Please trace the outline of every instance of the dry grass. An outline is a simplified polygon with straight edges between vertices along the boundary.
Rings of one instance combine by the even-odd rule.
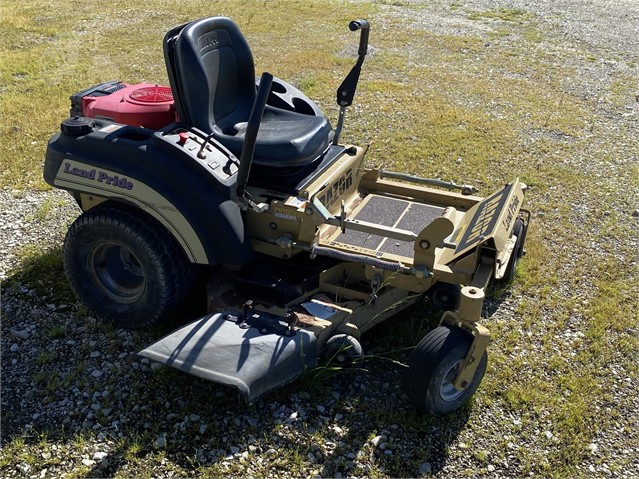
[[[491,434],[501,437],[493,450],[472,450],[469,474],[486,471],[486,464],[510,461],[521,475],[569,477],[582,474],[591,454],[589,445],[614,430],[629,429],[635,413],[632,396],[614,396],[621,381],[637,381],[638,318],[636,240],[637,222],[628,212],[639,206],[631,191],[639,186],[639,166],[629,160],[639,147],[621,118],[635,88],[632,76],[619,74],[603,87],[604,106],[580,92],[579,85],[566,83],[584,63],[599,61],[590,51],[566,48],[529,12],[504,8],[485,11],[467,11],[455,3],[450,11],[476,22],[487,22],[486,34],[445,35],[406,26],[405,19],[381,14],[378,5],[321,1],[235,2],[185,2],[177,9],[174,2],[158,0],[147,2],[118,1],[97,5],[79,1],[46,2],[9,0],[0,6],[0,105],[3,111],[1,128],[0,187],[46,189],[41,179],[41,166],[47,139],[67,113],[68,95],[87,86],[112,79],[166,83],[161,47],[162,33],[179,22],[220,12],[235,19],[253,47],[258,71],[267,70],[300,86],[335,118],[334,91],[351,64],[356,38],[344,28],[352,17],[372,17],[371,50],[353,108],[349,110],[343,140],[362,145],[372,141],[368,162],[397,170],[480,185],[483,195],[518,175],[531,187],[526,206],[535,213],[526,255],[519,268],[519,277],[505,301],[514,311],[487,321],[494,337],[489,370],[474,407],[491,420],[472,415],[460,436],[469,444]],[[176,465],[159,452],[136,453],[136,445],[148,438],[140,434],[123,445],[128,463],[122,474],[144,475],[145,464],[166,461],[181,472],[221,476],[229,472],[219,465],[205,469]],[[304,447],[290,447],[282,453],[280,466],[302,476],[307,473]],[[392,410],[367,412],[423,434],[432,424],[429,420],[392,416]],[[390,349],[410,345],[412,338],[405,326],[383,325],[379,337],[395,337]],[[18,439],[5,447],[2,462],[32,461]],[[386,469],[368,471],[372,476],[403,476],[415,474],[410,465],[388,463]],[[632,459],[604,451],[598,461],[607,461],[612,470],[623,471]],[[304,437],[308,443],[322,440],[321,433]]]

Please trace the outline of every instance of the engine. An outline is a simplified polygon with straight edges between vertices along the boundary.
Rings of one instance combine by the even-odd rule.
[[[88,88],[71,96],[71,117],[80,116],[92,118],[109,120],[118,123],[134,126],[139,126],[157,130],[177,120],[172,91],[170,87],[147,83],[131,85],[116,81],[112,81]]]

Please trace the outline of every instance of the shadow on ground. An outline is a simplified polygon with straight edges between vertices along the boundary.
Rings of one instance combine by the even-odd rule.
[[[362,339],[369,358],[352,370],[321,366],[304,377],[248,406],[234,390],[145,361],[135,353],[174,327],[169,325],[143,331],[120,330],[100,323],[73,300],[63,275],[58,249],[32,260],[2,283],[2,331],[2,438],[6,466],[13,470],[25,455],[7,453],[19,440],[36,460],[30,467],[29,474],[71,474],[78,477],[106,477],[171,471],[179,475],[280,475],[288,472],[295,476],[319,474],[326,477],[378,474],[394,477],[411,477],[444,469],[450,449],[470,417],[473,403],[456,413],[441,419],[418,415],[400,388],[401,363],[417,340],[433,328],[439,315],[423,304],[411,307],[378,327]],[[197,315],[201,308],[202,283],[181,313],[180,324]],[[60,297],[51,294],[52,289],[64,292]]]

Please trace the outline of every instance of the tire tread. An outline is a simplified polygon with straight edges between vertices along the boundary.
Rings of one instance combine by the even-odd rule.
[[[82,278],[71,270],[76,261],[73,250],[76,246],[77,237],[92,228],[99,227],[118,229],[123,233],[134,239],[156,255],[159,266],[156,270],[160,273],[157,279],[162,286],[159,290],[161,296],[153,299],[158,307],[143,318],[136,318],[131,325],[122,323],[116,318],[96,311],[97,315],[120,326],[137,328],[147,326],[163,319],[178,306],[188,291],[192,278],[192,270],[182,251],[167,231],[153,219],[142,215],[133,207],[119,203],[115,204],[108,202],[97,206],[82,214],[70,227],[65,238],[63,252],[65,272],[76,295],[84,301]]]

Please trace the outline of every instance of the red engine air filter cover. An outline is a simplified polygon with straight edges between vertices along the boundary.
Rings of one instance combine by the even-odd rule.
[[[120,123],[135,126],[141,126],[156,130],[161,128],[175,121],[176,117],[172,92],[169,87],[143,83],[144,84],[128,85],[106,96],[87,96],[82,99],[82,107],[83,115],[87,117],[107,119]]]

